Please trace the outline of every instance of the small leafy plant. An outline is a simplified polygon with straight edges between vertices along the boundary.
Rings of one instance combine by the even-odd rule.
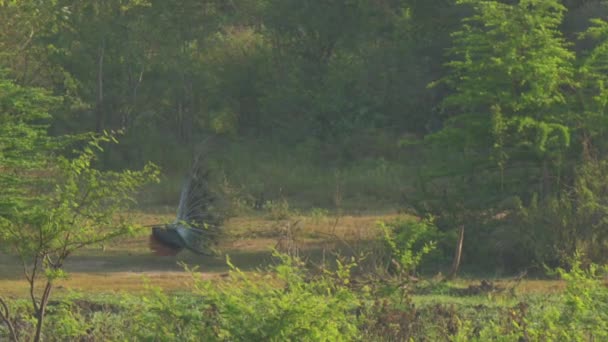
[[[387,223],[381,222],[379,224],[384,234],[383,240],[390,252],[390,264],[389,269],[392,269],[400,275],[413,275],[425,256],[436,249],[436,242],[432,240],[438,237],[438,231],[431,218],[422,220],[412,219],[399,220]]]

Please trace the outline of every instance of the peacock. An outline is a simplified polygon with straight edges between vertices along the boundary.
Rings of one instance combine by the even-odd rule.
[[[217,198],[216,194],[212,191],[209,182],[209,171],[204,168],[201,163],[197,160],[182,187],[176,218],[172,223],[152,226],[152,231],[150,237],[150,247],[156,255],[165,256],[174,256],[184,249],[203,255],[210,255],[212,246],[217,242],[221,231],[220,227],[222,220],[221,215],[215,205]]]

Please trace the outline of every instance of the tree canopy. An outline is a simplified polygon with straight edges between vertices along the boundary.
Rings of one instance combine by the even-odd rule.
[[[606,200],[602,184],[606,155],[606,71],[608,27],[605,0],[574,1],[540,0],[498,1],[480,0],[296,1],[252,0],[229,1],[159,0],[99,1],[60,0],[48,1],[0,1],[0,69],[0,159],[6,194],[0,199],[3,212],[29,206],[21,201],[32,193],[18,183],[42,182],[39,188],[58,186],[38,176],[44,171],[54,175],[75,161],[107,171],[158,163],[172,177],[181,176],[194,150],[210,137],[216,138],[208,160],[230,184],[263,202],[265,194],[302,196],[311,183],[324,188],[349,170],[364,170],[350,181],[365,183],[353,196],[367,197],[372,201],[384,195],[374,187],[392,166],[408,182],[388,188],[419,216],[432,215],[442,231],[453,232],[465,223],[468,230],[464,256],[521,267],[546,262],[563,263],[566,256],[583,247],[597,259],[606,245],[604,215]],[[108,146],[96,161],[86,152],[75,157],[68,146],[75,138],[122,130],[121,144]],[[301,187],[277,185],[281,167],[291,172],[293,164],[303,164],[301,174],[309,178],[283,176]],[[336,177],[313,176],[312,167],[317,168]],[[15,174],[20,167],[32,172]]]

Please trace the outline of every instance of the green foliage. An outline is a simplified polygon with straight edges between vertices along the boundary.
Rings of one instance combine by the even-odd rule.
[[[328,218],[330,213],[329,210],[321,208],[312,208],[309,214],[309,215],[311,219],[315,224],[319,224],[325,222]]]
[[[53,317],[47,322],[47,329],[52,332],[52,338],[58,340],[73,340],[85,335],[89,326],[86,321],[86,318],[78,307],[74,307],[68,299],[50,307],[49,308],[48,313],[49,317]]]
[[[447,114],[443,129],[426,137],[427,158],[420,169],[421,175],[416,207],[419,215],[434,214],[443,230],[466,224],[470,243],[479,244],[485,247],[465,245],[463,250],[477,260],[496,259],[512,269],[530,264],[530,260],[555,264],[564,261],[578,248],[584,245],[590,252],[604,244],[603,238],[587,233],[598,224],[596,219],[586,219],[600,214],[580,211],[589,204],[582,194],[601,202],[603,190],[598,187],[574,192],[589,181],[583,170],[605,158],[601,102],[603,78],[601,58],[606,35],[602,22],[596,20],[582,36],[593,41],[592,49],[577,56],[565,38],[560,26],[567,10],[558,0],[534,0],[511,3],[481,0],[465,0],[458,3],[472,9],[473,14],[465,19],[461,29],[453,33],[454,42],[447,65],[449,74],[432,86],[447,85],[452,92],[443,100],[443,108]],[[511,250],[522,250],[519,256]],[[599,254],[592,251],[595,261]]]
[[[606,268],[591,264],[583,267],[579,259],[572,260],[570,270],[557,269],[556,274],[568,284],[564,293],[507,297],[497,294],[474,297],[435,296],[428,298],[414,297],[415,305],[409,297],[405,302],[392,296],[370,298],[370,288],[354,286],[357,280],[351,272],[357,265],[350,263],[339,264],[337,270],[314,276],[307,272],[298,260],[282,255],[276,255],[281,261],[267,272],[244,273],[233,267],[229,279],[210,281],[200,279],[198,273],[192,270],[193,282],[190,291],[166,292],[150,286],[144,294],[120,294],[96,295],[73,293],[50,305],[46,333],[49,340],[72,341],[87,339],[108,340],[219,341],[279,340],[294,341],[372,340],[377,341],[432,339],[438,341],[554,341],[558,340],[577,341],[604,340],[608,332],[607,301],[608,291],[605,285]],[[9,301],[22,326],[32,325],[25,301]],[[23,339],[29,337],[24,330]],[[0,326],[0,338],[4,332]]]
[[[561,309],[557,317],[549,312],[543,318],[550,322],[555,319],[554,325],[542,326],[536,333],[540,337],[548,337],[552,335],[560,339],[575,341],[594,340],[602,340],[608,338],[608,318],[607,311],[608,290],[604,282],[607,269],[594,264],[589,265],[588,268],[584,268],[579,257],[575,257],[570,263],[570,270],[558,269],[558,275],[567,282],[567,288],[563,300]]]
[[[75,251],[87,246],[105,242],[112,238],[134,232],[134,227],[125,216],[125,209],[134,203],[133,193],[144,184],[158,179],[158,169],[152,164],[148,165],[141,171],[129,171],[120,172],[95,170],[92,166],[100,143],[114,139],[112,136],[101,136],[92,139],[87,145],[72,158],[58,157],[48,163],[52,168],[41,170],[26,164],[17,165],[15,169],[22,174],[32,173],[35,177],[44,177],[49,180],[47,188],[40,188],[40,184],[23,183],[3,182],[2,189],[9,199],[15,192],[25,194],[18,202],[11,202],[12,206],[4,213],[0,222],[0,239],[3,251],[16,254],[21,258],[26,279],[29,283],[33,317],[36,321],[36,332],[34,340],[40,340],[46,308],[50,297],[54,281],[66,277],[63,267],[66,260]],[[79,333],[77,318],[66,316],[65,329],[72,327],[77,330],[61,331],[66,337]],[[42,275],[45,287],[41,293],[37,293],[36,285]],[[0,315],[5,321],[10,322],[10,312],[5,312]],[[47,153],[54,152],[46,148]]]
[[[251,279],[237,269],[232,270],[232,284],[227,283],[213,292],[211,283],[201,282],[196,283],[196,291],[210,298],[219,314],[220,329],[217,336],[221,339],[248,340],[270,340],[332,341],[351,340],[356,336],[357,330],[356,310],[360,303],[356,295],[343,285],[350,274],[347,269],[337,275],[341,282],[332,282],[333,277],[324,277],[311,281],[306,281],[297,260],[285,256],[277,255],[282,261],[271,273],[276,275],[276,279],[268,275],[259,280]]]
[[[263,205],[263,209],[267,211],[267,218],[274,220],[284,220],[289,218],[294,215],[293,209],[290,209],[289,202],[283,198],[279,200],[275,201],[270,200],[265,202]]]
[[[162,166],[169,180],[181,177],[198,145],[210,136],[218,138],[209,155],[216,168],[238,190],[241,209],[260,208],[266,202],[287,198],[293,208],[331,207],[338,172],[345,209],[368,210],[392,208],[402,197],[408,206],[415,206],[420,217],[432,214],[442,232],[466,224],[467,236],[485,247],[470,249],[465,243],[466,260],[494,260],[487,253],[524,244],[519,237],[522,216],[501,204],[516,199],[524,208],[556,206],[575,185],[579,164],[606,158],[606,84],[607,24],[601,18],[606,12],[606,1],[523,0],[519,1],[461,0],[322,1],[270,0],[217,1],[169,0],[47,1],[25,0],[0,2],[0,68],[14,81],[0,80],[0,160],[4,182],[28,182],[38,190],[52,185],[33,174],[16,176],[9,164],[19,162],[49,170],[45,145],[65,143],[39,134],[47,124],[53,135],[124,130],[120,145],[111,145],[94,164],[101,169],[141,168],[149,159]],[[17,192],[0,198],[0,212],[26,206]],[[149,204],[165,203],[176,196],[163,189],[146,196]],[[27,127],[4,114],[27,111]],[[394,142],[405,136],[418,143],[400,147]],[[551,236],[550,225],[537,220],[538,230]],[[412,177],[412,168],[418,168],[419,178]],[[27,86],[44,86],[49,92]]]
[[[148,182],[158,179],[158,169],[150,164],[141,171],[128,171],[120,172],[95,170],[92,166],[101,142],[114,139],[110,136],[103,136],[94,139],[73,158],[57,157],[54,168],[46,171],[55,179],[47,192],[39,192],[35,199],[28,201],[29,208],[5,215],[6,223],[2,230],[2,237],[6,247],[25,256],[44,256],[50,264],[46,265],[52,269],[60,268],[63,259],[75,250],[87,245],[104,241],[112,237],[127,233],[132,230],[125,217],[119,217],[135,200],[133,196],[134,191]],[[24,168],[20,171],[24,173],[33,171]],[[60,259],[59,264],[54,264],[54,259]]]
[[[528,257],[532,256],[538,264],[546,263],[566,265],[577,250],[585,251],[585,256],[591,261],[605,262],[608,237],[605,233],[606,227],[605,217],[608,212],[608,202],[604,195],[606,191],[608,163],[604,160],[598,161],[591,160],[577,167],[573,187],[570,191],[541,202],[536,199],[532,201],[528,207],[520,206],[517,211],[518,218],[515,222],[522,224],[524,228],[518,238],[522,243],[518,248]],[[548,226],[551,230],[551,235],[547,231]]]
[[[150,286],[143,295],[116,295],[93,299],[76,293],[50,305],[45,333],[51,340],[73,341],[83,339],[165,341],[247,341],[256,340],[279,341],[350,341],[358,339],[360,318],[359,313],[368,295],[367,290],[354,292],[350,287],[351,269],[357,265],[350,263],[343,264],[334,272],[328,272],[310,278],[301,261],[284,255],[276,254],[279,263],[266,272],[245,274],[233,266],[229,278],[224,281],[201,280],[196,272],[192,271],[193,281],[191,290],[178,293],[168,293]]]
[[[279,145],[263,142],[252,143],[245,146],[238,142],[229,142],[221,148],[221,158],[211,159],[216,163],[212,166],[220,176],[223,170],[224,176],[216,182],[227,182],[238,193],[243,205],[261,209],[266,201],[278,203],[287,200],[291,209],[308,210],[317,207],[336,209],[334,200],[337,183],[344,201],[345,210],[359,210],[368,211],[384,208],[398,201],[403,191],[412,181],[408,176],[411,172],[412,166],[392,159],[372,157],[358,162],[340,165],[336,159],[330,163],[322,162],[325,157],[315,156],[317,145],[313,143],[300,145],[295,149],[286,145]],[[366,154],[380,153],[385,147],[365,145],[361,147],[367,149]],[[385,148],[397,153],[397,147],[393,145]],[[328,155],[334,155],[333,151],[327,150]]]
[[[494,150],[494,160],[504,169],[505,163],[518,148],[529,146],[543,156],[548,147],[559,150],[569,146],[570,132],[557,105],[567,103],[563,89],[574,85],[573,62],[575,55],[571,52],[558,27],[562,20],[565,9],[557,0],[539,0],[521,1],[515,5],[483,0],[465,0],[458,3],[473,6],[474,14],[464,20],[462,29],[454,33],[454,47],[449,51],[453,61],[446,63],[451,72],[443,80],[454,92],[444,99],[444,107],[458,109],[460,113],[450,116],[446,122],[447,126],[437,137],[449,145],[456,141],[463,148],[476,150],[482,158],[487,157],[485,150]]]
[[[51,96],[43,89],[23,87],[17,85],[0,74],[0,167],[4,170],[0,174],[0,182],[2,182],[2,196],[0,196],[0,212],[2,220],[13,211],[20,210],[26,206],[29,190],[36,186],[41,186],[40,178],[22,170],[39,170],[46,167],[49,160],[48,149],[52,147],[52,141],[45,133],[46,125],[50,117],[47,111],[61,99]]]
[[[495,321],[487,325],[477,334],[469,330],[463,330],[463,337],[474,335],[476,341],[493,340],[497,338],[507,341],[514,341],[523,339],[537,341],[555,341],[559,340],[578,341],[585,341],[604,340],[608,335],[608,318],[606,314],[606,299],[608,291],[604,283],[606,269],[595,264],[591,264],[587,268],[583,267],[577,255],[570,262],[571,270],[557,269],[556,273],[568,283],[564,294],[559,297],[557,301],[553,301],[541,308],[534,308],[522,303],[508,315],[509,319],[503,323]]]
[[[388,223],[380,222],[379,224],[384,233],[384,241],[391,253],[391,261],[398,263],[397,273],[401,275],[406,275],[415,274],[424,257],[434,251],[436,247],[436,241],[441,235],[433,222],[432,218],[420,220],[414,219],[400,220]]]
[[[159,339],[166,341],[192,341],[201,340],[211,341],[216,340],[213,323],[215,319],[214,309],[205,299],[199,296],[189,294],[185,295],[167,295],[157,288],[149,288],[148,293],[143,296],[136,305],[130,307],[133,319],[132,326],[132,336],[140,340],[151,341]],[[130,298],[129,302],[133,303],[136,298]]]
[[[280,263],[267,272],[249,276],[233,267],[229,279],[218,283],[199,279],[193,272],[194,282],[192,292],[184,294],[167,294],[157,289],[152,289],[132,309],[131,322],[134,336],[141,340],[186,341],[224,341],[228,340],[241,341],[259,340],[276,341],[332,341],[353,340],[357,335],[357,323],[356,310],[361,303],[357,295],[345,286],[350,275],[348,266],[342,267],[339,272],[307,281],[299,260],[277,254]]]
[[[480,312],[472,316],[464,315],[464,312],[454,313],[459,316],[456,320],[456,332],[450,340],[457,341],[563,341],[585,341],[604,340],[608,332],[605,299],[608,293],[603,279],[606,269],[593,264],[586,268],[582,267],[580,260],[575,259],[570,262],[572,268],[568,271],[559,268],[555,273],[567,282],[567,287],[565,293],[554,297],[528,298],[512,307],[507,306],[496,315],[492,315],[482,320]]]
[[[0,83],[0,119],[0,131],[4,133],[0,139],[0,160],[4,172],[0,180],[0,248],[5,252],[17,254],[22,260],[25,277],[29,284],[33,316],[37,323],[34,340],[41,340],[42,324],[54,281],[66,276],[63,267],[65,260],[75,251],[83,247],[106,241],[111,238],[131,232],[134,228],[124,216],[124,210],[134,203],[134,192],[146,183],[158,180],[159,170],[151,163],[139,171],[100,171],[92,167],[102,142],[116,141],[112,135],[106,133],[92,137],[81,150],[75,150],[70,158],[58,155],[67,142],[82,141],[84,137],[68,137],[55,138],[49,137],[40,121],[48,118],[49,105],[58,100],[37,89],[20,87],[3,79]],[[16,338],[17,332],[9,310],[0,311],[0,317],[11,329],[12,338]],[[45,287],[41,293],[36,293],[36,282],[44,274]],[[0,304],[5,304],[4,298],[0,297]]]
[[[586,53],[582,59],[579,71],[582,77],[583,90],[586,96],[583,99],[583,109],[589,114],[600,114],[605,112],[606,106],[606,71],[605,59],[608,55],[608,23],[600,19],[592,19],[590,27],[584,32],[580,34],[580,39],[587,39],[594,42],[594,46]]]
[[[558,29],[563,17],[565,7],[555,0],[523,0],[514,5],[484,0],[463,0],[458,3],[472,6],[476,14],[464,20],[463,29],[454,33],[455,46],[450,52],[456,59],[448,63],[453,72],[446,81],[456,90],[446,101],[446,105],[456,105],[474,112],[486,111],[492,106],[498,106],[506,113],[525,116],[530,115],[538,119],[546,119],[546,109],[556,103],[564,103],[566,98],[559,87],[572,83],[572,63],[575,55],[567,49],[567,45]]]

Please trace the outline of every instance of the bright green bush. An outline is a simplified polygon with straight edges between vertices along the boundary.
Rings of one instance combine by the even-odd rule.
[[[143,341],[213,341],[217,340],[213,323],[215,318],[211,303],[207,302],[202,296],[189,293],[183,294],[168,294],[157,288],[150,288],[148,293],[138,299],[133,297],[128,300],[131,304],[129,308],[132,325],[132,338]]]
[[[578,256],[571,261],[571,270],[557,269],[559,276],[567,282],[567,287],[560,303],[556,306],[548,307],[539,319],[533,319],[529,324],[529,333],[532,339],[545,340],[586,341],[603,341],[608,340],[608,289],[603,278],[607,274],[608,268],[592,264],[587,268],[583,268]]]
[[[397,266],[392,263],[392,267],[399,267],[398,273],[413,274],[424,258],[436,249],[436,241],[443,238],[441,233],[439,232],[432,219],[422,219],[408,218],[406,219],[399,219],[388,223],[380,222],[379,224],[384,233],[383,240],[390,252],[390,258],[399,264]]]
[[[333,272],[308,280],[299,260],[276,254],[281,262],[268,272],[246,275],[233,266],[228,280],[219,282],[197,279],[193,272],[194,286],[190,293],[168,294],[157,288],[152,288],[142,297],[126,296],[124,302],[127,309],[121,329],[132,332],[130,338],[146,341],[351,341],[357,338],[359,320],[357,314],[361,305],[360,295],[349,288],[350,267],[346,265]]]
[[[307,280],[304,272],[300,267],[298,259],[276,254],[282,262],[259,279],[248,276],[233,267],[229,281],[217,286],[207,281],[197,281],[194,292],[204,297],[216,313],[217,334],[216,340],[251,341],[349,341],[357,338],[357,310],[361,304],[357,295],[347,287],[349,274],[347,268],[342,268],[340,273],[321,276],[317,279]]]
[[[521,302],[517,307],[506,310],[502,319],[496,319],[485,323],[483,327],[476,332],[471,321],[462,322],[460,331],[454,340],[461,341],[577,341],[603,341],[608,340],[608,289],[605,284],[604,279],[607,269],[593,264],[586,268],[582,267],[579,257],[571,261],[571,269],[567,271],[563,269],[557,269],[556,273],[568,283],[564,294],[558,296],[556,300],[546,300],[542,302],[532,303]]]

